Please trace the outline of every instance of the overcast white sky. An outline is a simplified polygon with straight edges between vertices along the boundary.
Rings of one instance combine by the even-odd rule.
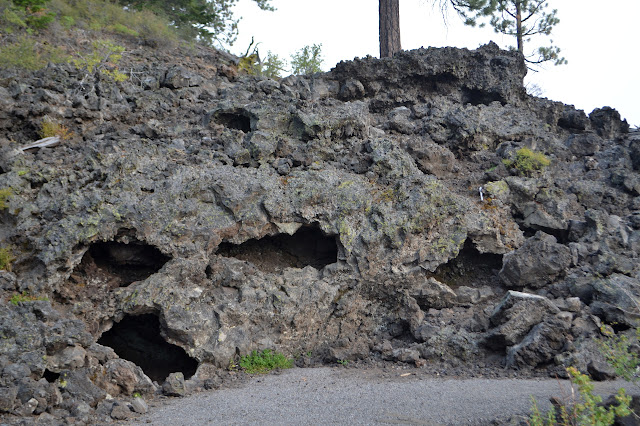
[[[538,84],[543,90],[543,97],[573,105],[589,114],[595,107],[610,106],[616,108],[631,125],[640,126],[640,33],[637,22],[640,17],[640,0],[549,0],[550,8],[557,8],[560,21],[551,37],[570,63],[559,67],[547,65],[537,73],[530,72],[524,81]],[[235,14],[241,17],[238,40],[230,50],[237,55],[245,52],[252,36],[261,43],[259,49],[263,58],[269,50],[286,59],[295,51],[306,45],[322,44],[325,71],[329,70],[338,62],[368,55],[379,57],[378,32],[378,0],[328,0],[316,1],[294,0],[270,0],[277,9],[274,13],[261,11],[252,0],[239,0]],[[488,28],[483,29],[467,27],[452,12],[446,26],[439,10],[431,6],[433,2],[428,0],[400,0],[400,18],[402,47],[407,50],[431,46],[435,47],[454,46],[474,49],[492,40],[504,48],[515,43],[511,38],[497,34]],[[549,40],[533,38],[530,47],[535,47]]]

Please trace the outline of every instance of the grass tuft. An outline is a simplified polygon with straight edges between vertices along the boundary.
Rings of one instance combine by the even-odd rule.
[[[240,360],[239,364],[248,374],[264,374],[275,369],[282,369],[291,368],[293,365],[293,361],[282,354],[268,349],[261,352],[253,351],[248,355],[243,356]]]

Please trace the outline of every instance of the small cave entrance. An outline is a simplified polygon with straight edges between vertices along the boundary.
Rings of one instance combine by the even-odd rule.
[[[437,280],[453,288],[462,286],[475,287],[489,286],[494,287],[501,281],[497,274],[502,267],[503,255],[487,253],[480,253],[473,245],[473,244],[468,238],[460,251],[457,257],[442,265],[440,265],[432,275]]]
[[[229,243],[221,243],[216,254],[227,257],[232,257],[252,263],[262,271],[274,273],[289,267],[294,268],[303,268],[309,265],[319,270],[330,264],[337,262],[338,248],[335,236],[326,235],[316,226],[304,226],[292,235],[282,234],[262,238],[258,240],[252,239],[238,245]]]
[[[192,358],[181,348],[165,341],[160,333],[160,322],[158,316],[154,314],[145,314],[134,316],[126,316],[119,322],[114,324],[112,328],[104,333],[97,342],[101,345],[111,347],[119,357],[132,362],[139,366],[149,378],[162,384],[169,374],[176,372],[182,372],[186,380],[194,375],[198,366],[198,362]]]
[[[215,122],[224,126],[228,128],[239,130],[245,133],[249,133],[251,130],[251,119],[250,114],[243,110],[233,110],[231,111],[221,111],[216,113],[214,117]]]
[[[136,240],[129,240],[125,243],[114,241],[93,243],[84,255],[81,262],[72,275],[72,279],[87,281],[92,278],[98,278],[109,283],[109,288],[125,287],[134,282],[144,280],[160,270],[165,263],[171,259],[155,247]]]
[[[471,88],[462,88],[462,103],[474,105],[474,106],[481,105],[487,105],[487,106],[496,101],[500,102],[503,106],[506,103],[500,94],[498,93]]]
[[[49,383],[55,383],[58,379],[60,377],[60,373],[56,373],[51,371],[47,369],[44,370],[43,377]]]

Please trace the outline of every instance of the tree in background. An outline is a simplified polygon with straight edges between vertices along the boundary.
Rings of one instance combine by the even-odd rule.
[[[258,50],[259,43],[255,43],[253,38],[245,54],[240,57],[238,64],[238,69],[252,75],[256,75],[274,79],[281,78],[287,70],[286,60],[282,59],[276,54],[269,51],[265,59],[262,59]],[[305,46],[291,55],[291,74],[296,75],[307,75],[322,71],[321,67],[323,60],[321,56],[321,44],[317,45]]]
[[[400,27],[399,20],[399,0],[379,0],[379,32],[380,54],[380,58],[391,57],[396,53],[401,50]]]
[[[380,58],[391,57],[396,53],[401,50],[401,45],[399,15],[399,0],[379,0],[379,30]],[[490,0],[431,0],[434,4],[438,2],[444,18],[446,21],[446,13],[449,6],[452,6],[460,15],[464,12],[471,13],[483,9]]]
[[[221,44],[232,45],[237,37],[238,32],[237,25],[239,20],[234,18],[232,8],[238,0],[118,0],[121,5],[140,10],[148,9],[158,14],[166,16],[169,20],[179,31],[184,38],[195,40],[197,39],[211,45],[215,41]],[[254,0],[262,10],[276,10],[269,4],[269,0]]]
[[[321,50],[322,44],[315,45],[304,47],[295,53],[291,55],[291,60],[292,74],[299,75],[306,75],[321,72],[321,65],[323,61],[321,54]]]
[[[517,50],[522,53],[529,64],[539,64],[544,62],[551,61],[556,65],[567,64],[566,58],[560,56],[560,49],[552,44],[548,47],[540,47],[531,54],[525,54],[524,43],[530,41],[532,36],[541,35],[549,36],[554,28],[559,22],[556,9],[547,12],[548,0],[451,0],[456,11],[465,19],[465,25],[476,26],[480,20],[489,18],[489,22],[496,32],[516,37]],[[481,28],[486,23],[480,23]]]

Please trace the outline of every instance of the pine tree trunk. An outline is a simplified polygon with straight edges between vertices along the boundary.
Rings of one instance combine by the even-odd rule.
[[[399,14],[399,0],[379,0],[379,28],[380,58],[391,57],[397,52],[401,50]]]
[[[522,17],[522,5],[520,1],[516,1],[516,26],[517,48],[520,53],[524,54],[523,40]]]

